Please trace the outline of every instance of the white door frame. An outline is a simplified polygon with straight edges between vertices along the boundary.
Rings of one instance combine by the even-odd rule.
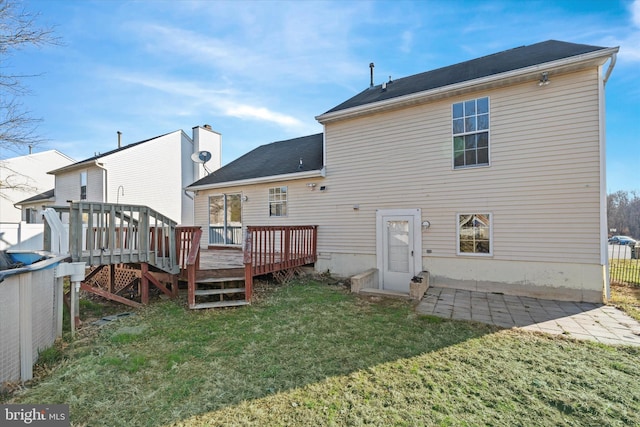
[[[383,276],[384,276],[383,241],[383,235],[384,231],[383,224],[383,217],[390,216],[408,216],[413,217],[413,266],[414,276],[422,271],[422,246],[421,223],[421,209],[376,209],[376,262],[379,273],[378,275],[379,281],[378,285],[379,289],[384,289]]]

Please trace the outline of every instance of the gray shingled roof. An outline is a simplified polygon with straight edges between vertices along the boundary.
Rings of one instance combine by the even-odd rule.
[[[16,203],[18,205],[19,205],[40,201],[52,199],[54,198],[54,189],[52,189],[47,191],[33,196]]]
[[[265,177],[321,170],[324,164],[323,157],[323,133],[262,145],[192,184],[191,187],[260,178]]]
[[[398,79],[386,84],[386,90],[382,91],[382,84],[367,89],[355,96],[326,112],[325,114],[376,102],[472,80],[511,71],[608,48],[550,40],[544,42],[512,49],[438,69]]]

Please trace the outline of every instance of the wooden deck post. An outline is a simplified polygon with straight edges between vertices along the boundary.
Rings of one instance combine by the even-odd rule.
[[[176,227],[176,235],[175,239],[178,250],[176,254],[177,261],[181,271],[182,277],[186,272],[188,289],[188,304],[190,308],[194,308],[196,301],[195,292],[196,294],[196,274],[199,269],[200,259],[200,241],[202,234],[201,226],[183,226],[181,227]],[[175,293],[178,294],[177,277],[174,281],[175,285]]]
[[[177,298],[179,296],[178,281],[178,276],[174,274],[173,276],[172,274],[171,289],[173,297],[173,298]]]
[[[194,264],[190,264],[187,266],[188,284],[188,303],[191,308],[195,305],[195,278],[196,270]]]
[[[252,231],[248,229],[245,234],[244,249],[243,255],[244,257],[243,261],[244,265],[245,289],[246,300],[249,302],[251,301],[252,293],[253,279],[252,246]]]
[[[116,265],[114,264],[110,264],[109,267],[109,275],[108,292],[110,293],[114,293],[115,289],[116,275]]]
[[[146,305],[149,301],[149,280],[147,276],[148,272],[149,272],[149,268],[148,264],[144,262],[140,264],[141,266],[141,303]]]
[[[290,268],[291,264],[291,255],[292,251],[291,250],[291,235],[293,231],[290,227],[284,227],[283,231],[284,237],[284,252],[282,261],[284,269]]]

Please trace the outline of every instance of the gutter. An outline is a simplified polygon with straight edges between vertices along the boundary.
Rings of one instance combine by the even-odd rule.
[[[326,177],[326,167],[324,167],[320,170],[315,170],[311,171],[290,173],[288,174],[276,175],[232,181],[194,186],[188,186],[185,190],[197,192],[196,191],[202,190],[240,186],[264,183],[283,181],[295,180],[309,178]]]
[[[616,47],[601,50],[532,66],[476,79],[453,84],[416,93],[358,106],[330,113],[326,113],[315,117],[317,121],[323,124],[332,121],[354,117],[362,115],[419,103],[438,96],[443,97],[451,92],[475,89],[481,86],[494,85],[501,80],[519,78],[524,79],[551,68],[560,68],[570,66],[604,57],[614,57],[620,48]]]
[[[47,172],[47,174],[55,175],[59,173],[73,171],[73,170],[82,169],[86,168],[90,166],[95,166],[104,169],[103,164],[94,159],[94,160],[84,162],[80,163],[77,163]]]

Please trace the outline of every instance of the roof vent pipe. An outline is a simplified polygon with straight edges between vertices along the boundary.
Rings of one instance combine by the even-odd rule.
[[[373,87],[374,85],[374,64],[372,61],[369,65],[370,69],[370,87]]]
[[[118,148],[121,148],[121,139],[122,133],[121,131],[117,131],[118,144]]]

